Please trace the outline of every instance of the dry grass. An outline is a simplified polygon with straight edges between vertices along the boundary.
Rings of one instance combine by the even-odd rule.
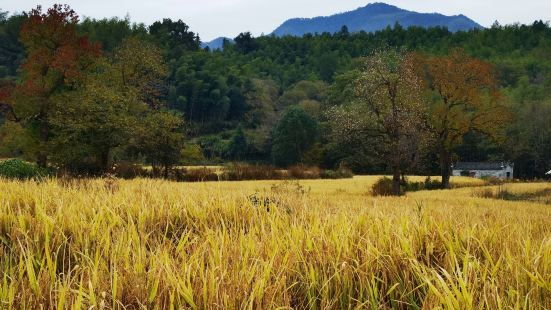
[[[258,309],[281,308],[460,309],[551,309],[551,209],[547,205],[536,202],[495,200],[473,197],[473,188],[464,188],[447,191],[415,192],[399,198],[375,198],[366,194],[377,177],[357,177],[349,180],[310,180],[297,183],[266,181],[181,184],[154,180],[52,180],[41,183],[0,181],[0,308],[177,308]],[[254,207],[248,197],[253,193],[275,199],[278,203],[270,208]],[[550,184],[510,184],[510,191],[537,192],[548,188]],[[477,180],[457,178],[463,185]]]

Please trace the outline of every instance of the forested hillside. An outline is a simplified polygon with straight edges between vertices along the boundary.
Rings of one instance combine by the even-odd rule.
[[[483,27],[478,24],[464,15],[448,16],[436,13],[421,13],[404,10],[392,5],[381,3],[373,3],[352,11],[337,14],[328,16],[309,18],[296,18],[286,21],[273,32],[274,35],[279,36],[290,35],[301,36],[307,33],[321,33],[326,32],[333,33],[339,31],[343,25],[347,27],[350,32],[357,32],[362,31],[371,32],[381,30],[396,23],[398,23],[406,27],[414,26],[427,28],[439,26],[446,27],[452,32],[459,31],[465,31]]]
[[[165,19],[150,26],[135,24],[123,19],[96,20],[86,19],[77,22],[60,8],[58,12],[11,15],[4,13],[0,16],[0,107],[2,127],[0,134],[0,157],[37,158],[78,170],[82,165],[77,159],[86,158],[86,167],[97,165],[106,167],[113,162],[127,160],[164,165],[174,164],[213,163],[233,160],[288,165],[300,163],[331,168],[342,165],[360,172],[380,172],[388,169],[386,158],[377,155],[369,138],[359,143],[349,143],[337,135],[330,116],[335,107],[347,106],[358,99],[354,86],[365,62],[363,57],[385,50],[396,50],[426,58],[461,53],[489,64],[498,81],[499,101],[508,108],[512,117],[506,121],[504,133],[491,136],[473,126],[452,149],[453,160],[475,161],[494,160],[515,162],[517,177],[541,177],[551,166],[551,27],[540,20],[531,25],[495,25],[488,29],[452,32],[444,28],[403,27],[397,24],[380,31],[351,33],[344,27],[338,33],[307,34],[302,37],[284,36],[266,36],[254,38],[248,33],[241,34],[231,43],[227,41],[222,52],[200,49],[200,40],[184,22]],[[59,14],[75,32],[74,42],[66,42],[65,58],[56,59],[61,50],[43,50],[40,46],[33,49],[39,37],[47,43],[46,32],[35,27],[39,15],[46,28],[51,14]],[[61,107],[46,117],[25,127],[20,120],[33,118],[44,111],[26,111],[23,97],[26,91],[36,95],[36,91],[22,86],[32,84],[32,73],[44,79],[45,83],[54,83],[33,100],[55,102]],[[429,146],[419,162],[411,167],[412,172],[426,173],[438,171],[439,151]],[[58,66],[68,58],[72,63],[61,65],[74,70],[63,76],[42,76],[41,69]],[[49,135],[38,144],[36,130],[41,123],[48,122]],[[35,63],[44,60],[44,54],[53,59],[41,67]],[[90,48],[97,45],[98,52],[82,52],[84,46]],[[289,140],[305,147],[289,146]],[[102,127],[95,123],[100,118]]]

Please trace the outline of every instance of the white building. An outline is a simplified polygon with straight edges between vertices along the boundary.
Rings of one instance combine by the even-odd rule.
[[[452,166],[453,176],[467,176],[479,178],[488,177],[495,177],[501,179],[512,179],[514,175],[514,166],[508,163],[486,162],[459,162]]]

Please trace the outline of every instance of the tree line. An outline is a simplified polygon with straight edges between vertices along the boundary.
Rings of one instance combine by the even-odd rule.
[[[345,27],[338,33],[308,34],[303,37],[252,37],[250,33],[241,33],[232,43],[226,42],[223,50],[200,49],[200,39],[184,22],[165,19],[149,26],[131,23],[129,19],[79,20],[77,14],[68,7],[57,5],[44,12],[40,8],[18,15],[0,14],[0,124],[0,158],[17,156],[76,173],[102,173],[121,160],[161,166],[167,173],[173,164],[236,161],[260,162],[286,166],[299,163],[332,168],[342,165],[361,173],[391,172],[395,176],[407,173],[441,173],[447,183],[450,164],[459,159],[469,161],[497,160],[515,162],[518,177],[541,177],[551,164],[551,133],[548,124],[551,119],[550,80],[551,27],[539,21],[531,25],[495,25],[487,29],[453,33],[444,28],[402,28],[399,24],[374,33],[349,33]]]

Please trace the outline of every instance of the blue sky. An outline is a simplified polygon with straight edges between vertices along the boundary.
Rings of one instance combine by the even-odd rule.
[[[373,1],[365,0],[202,0],[157,0],[153,1],[119,0],[64,0],[52,1],[30,0],[1,0],[0,9],[12,12],[27,11],[40,3],[44,8],[60,2],[69,4],[81,16],[88,16],[98,18],[129,15],[132,21],[149,24],[164,17],[184,20],[194,31],[199,33],[204,42],[220,36],[234,37],[241,32],[250,31],[255,35],[269,33],[286,20],[295,17],[306,17],[323,16],[355,9]],[[508,24],[517,22],[530,23],[537,19],[551,20],[551,0],[420,0],[389,0],[384,2],[406,9],[421,12],[436,12],[448,15],[464,14],[485,26],[489,26],[496,20],[503,24]]]

